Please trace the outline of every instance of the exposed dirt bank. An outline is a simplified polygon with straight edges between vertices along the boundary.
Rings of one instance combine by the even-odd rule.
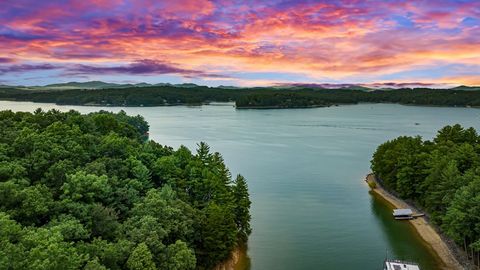
[[[229,259],[216,266],[213,270],[246,270],[250,269],[250,260],[247,255],[247,247],[243,246],[239,246],[241,247],[238,247],[233,250]]]

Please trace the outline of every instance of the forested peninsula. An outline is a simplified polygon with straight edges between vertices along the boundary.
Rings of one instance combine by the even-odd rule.
[[[466,129],[458,125],[443,127],[432,141],[424,140],[419,137],[400,137],[380,145],[373,156],[371,168],[383,187],[392,193],[414,204],[419,208],[425,211],[430,221],[458,245],[475,265],[480,265],[480,138],[475,129],[471,128]]]
[[[164,86],[155,86],[151,87],[138,87],[103,89],[44,90],[29,90],[10,88],[0,88],[0,100],[26,101],[50,103],[65,105],[130,106],[161,106],[184,105],[196,105],[207,104],[211,102],[235,102],[236,108],[241,109],[270,109],[319,107],[343,104],[372,103],[396,103],[410,105],[455,106],[480,106],[480,91],[476,90],[438,89],[418,88],[412,89],[368,90],[303,88],[297,89],[255,88],[240,88],[236,89],[222,88],[213,88],[202,86],[186,87]]]
[[[195,154],[185,147],[175,150],[148,139],[148,123],[140,116],[128,116],[124,112],[116,113],[100,112],[83,115],[76,111],[62,112],[54,110],[45,112],[39,109],[33,113],[0,111],[0,269],[169,269],[173,270],[192,269],[211,269],[229,257],[234,248],[245,243],[251,231],[249,209],[250,203],[246,181],[240,174],[233,179],[220,154],[211,152],[207,144],[200,143]]]

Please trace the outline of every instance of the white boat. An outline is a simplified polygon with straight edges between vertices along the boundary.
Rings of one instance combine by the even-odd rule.
[[[384,270],[421,270],[418,264],[412,262],[408,262],[399,260],[385,260],[384,266]]]

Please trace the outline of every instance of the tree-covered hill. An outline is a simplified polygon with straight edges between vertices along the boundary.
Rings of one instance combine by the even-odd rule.
[[[419,88],[415,89],[379,90],[372,91],[368,91],[340,89],[324,89],[320,90],[316,89],[290,90],[259,90],[243,95],[236,99],[236,108],[303,108],[323,106],[329,106],[341,104],[374,103],[395,103],[409,105],[458,106],[464,107],[467,106],[480,106],[480,91],[470,91],[443,89],[434,89]]]
[[[373,103],[394,103],[414,105],[453,106],[480,106],[480,91],[473,90],[469,91],[454,89],[430,89],[424,88],[368,91],[345,89],[323,89],[313,88],[287,89],[265,88],[243,88],[235,89],[213,88],[203,86],[181,87],[167,85],[163,86],[137,87],[110,89],[39,90],[26,90],[11,88],[0,88],[0,100],[29,101],[73,105],[133,106],[161,106],[206,104],[210,102],[235,102],[237,108],[257,108],[261,109],[278,108],[303,108],[335,105],[340,104]]]
[[[170,86],[160,86],[158,87],[143,87],[108,89],[85,89],[63,90],[51,91],[47,90],[41,91],[34,90],[2,89],[0,92],[0,99],[7,100],[27,101],[74,105],[94,105],[117,106],[165,106],[189,104],[200,104],[212,101],[226,102],[233,101],[245,91],[241,90],[238,92],[231,90],[226,90],[213,88],[203,87],[186,88]]]
[[[438,226],[461,247],[465,250],[475,264],[480,265],[480,138],[474,128],[465,129],[459,125],[443,127],[432,141],[425,141],[418,137],[400,137],[380,145],[373,156],[372,169],[385,188],[396,193],[401,197],[414,202],[428,213],[431,220]]]
[[[200,143],[195,154],[183,146],[176,150],[147,139],[148,125],[141,116],[131,117],[122,112],[117,114],[102,112],[83,115],[75,111],[63,113],[54,110],[46,112],[38,110],[34,113],[0,111],[0,269],[210,269],[229,256],[234,247],[246,241],[250,231],[249,198],[245,179],[240,174],[233,180],[219,153],[211,153],[206,143]]]

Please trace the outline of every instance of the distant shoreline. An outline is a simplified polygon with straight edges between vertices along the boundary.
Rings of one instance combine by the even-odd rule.
[[[429,224],[425,217],[418,217],[408,221],[410,222],[421,238],[428,244],[441,260],[444,265],[443,269],[447,270],[461,270],[466,269],[458,261],[455,253],[447,243],[434,228],[434,227]],[[374,174],[368,174],[365,179],[367,183],[373,182],[376,186],[370,190],[378,195],[395,208],[407,208],[416,209],[407,203],[385,190],[377,180]],[[402,223],[406,221],[398,221]]]
[[[230,106],[237,110],[273,110],[296,109],[305,109],[324,108],[345,106],[364,105],[369,104],[373,105],[382,104],[388,104],[406,106],[424,107],[445,108],[463,108],[480,109],[480,106],[459,106],[437,105],[408,104],[389,102],[369,102],[347,103],[339,103],[327,105],[297,106],[292,107],[278,106],[236,106],[234,102],[219,102],[189,103],[181,103],[150,105],[142,105],[144,104],[137,105],[115,104],[90,103],[78,104],[43,101],[37,101],[14,99],[15,98],[10,99],[0,98],[0,101],[21,102],[25,102],[47,104],[53,104],[59,106],[68,106],[91,107],[122,108],[144,108],[167,107],[191,107],[214,106]]]
[[[188,88],[172,86],[152,86],[146,87],[91,89],[50,90],[25,90],[14,88],[0,88],[0,100],[10,100],[55,103],[61,105],[81,105],[141,107],[188,105],[200,105],[213,102],[235,102],[236,109],[282,109],[327,107],[344,104],[373,103],[396,103],[406,105],[458,107],[480,106],[480,91],[468,91],[455,89],[445,90],[422,88],[411,89],[407,88],[398,89],[394,91],[378,90],[369,91],[345,89],[323,89],[305,88],[295,89],[253,88],[228,89],[193,86]]]
[[[260,110],[279,109],[298,109],[317,108],[327,107],[334,106],[338,106],[336,105],[320,105],[300,106],[282,106],[278,105],[280,106],[235,106],[235,108],[239,110],[250,109]]]

